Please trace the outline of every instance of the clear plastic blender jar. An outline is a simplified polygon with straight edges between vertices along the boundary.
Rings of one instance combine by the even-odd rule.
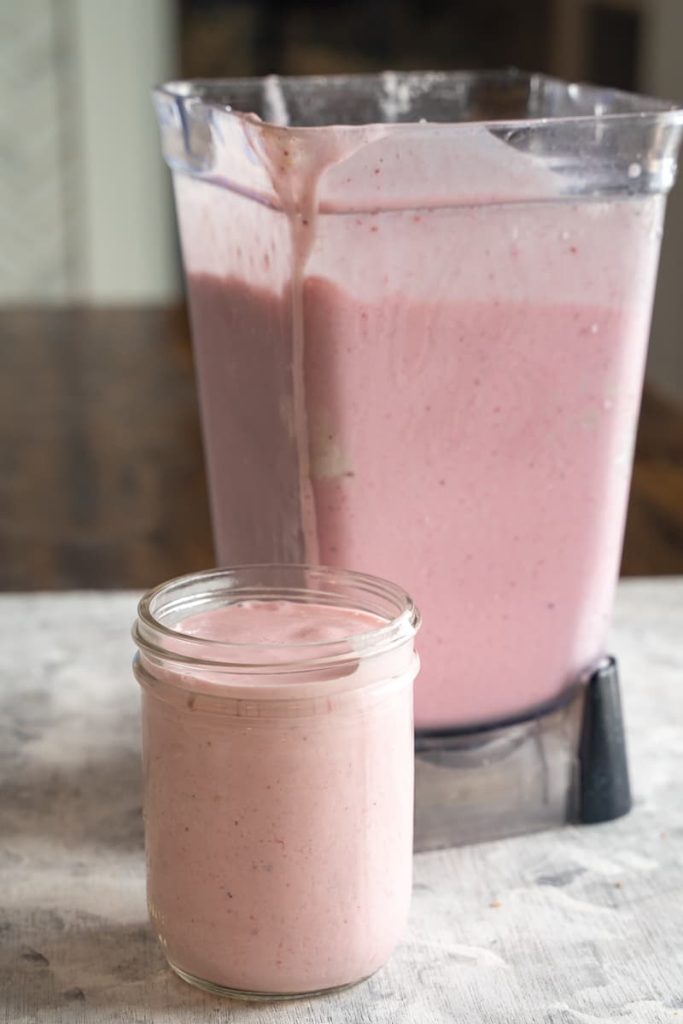
[[[446,730],[508,720],[558,699],[604,652],[619,562],[666,195],[674,180],[683,112],[652,99],[515,72],[410,74],[171,83],[155,92],[165,155],[173,173],[189,298],[218,563],[321,562],[398,579],[423,608],[422,677],[416,696],[416,725],[423,730]]]

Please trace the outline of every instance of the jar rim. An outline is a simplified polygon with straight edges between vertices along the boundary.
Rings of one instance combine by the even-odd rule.
[[[387,652],[413,638],[422,624],[420,612],[409,594],[399,585],[377,576],[341,568],[295,563],[255,563],[191,573],[165,581],[143,595],[138,605],[138,617],[133,629],[133,638],[142,652],[169,661],[251,673],[299,673],[345,663]],[[245,643],[211,639],[182,633],[164,620],[179,621],[198,611],[246,600],[290,600],[368,612],[383,620],[381,625],[332,640],[292,642]]]

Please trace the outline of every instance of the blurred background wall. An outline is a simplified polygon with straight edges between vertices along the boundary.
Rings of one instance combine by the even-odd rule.
[[[182,291],[168,177],[162,165],[149,94],[152,84],[170,77],[377,70],[383,68],[451,68],[513,65],[652,93],[683,102],[683,62],[679,56],[683,32],[683,0],[338,0],[6,0],[0,13],[0,78],[3,100],[0,110],[0,303],[157,304],[180,299]],[[683,258],[683,187],[672,200],[666,235],[648,375],[651,386],[683,406],[683,288],[679,285]]]
[[[169,181],[160,156],[155,121],[149,97],[150,86],[178,72],[178,10],[172,0],[6,0],[0,6],[0,161],[0,303],[155,303],[178,299],[180,283]]]

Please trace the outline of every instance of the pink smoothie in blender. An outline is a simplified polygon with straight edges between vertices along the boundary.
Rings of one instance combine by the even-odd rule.
[[[218,563],[304,561],[352,568],[397,579],[415,595],[424,616],[416,723],[422,730],[444,730],[504,721],[559,699],[603,654],[618,570],[665,200],[674,175],[680,113],[638,97],[511,73],[496,75],[390,75],[345,79],[170,85],[156,94],[167,159],[172,166],[189,294]]]

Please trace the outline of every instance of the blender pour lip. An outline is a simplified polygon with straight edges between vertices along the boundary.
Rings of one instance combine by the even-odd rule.
[[[507,68],[500,70],[437,72],[423,71],[366,73],[337,75],[265,76],[226,78],[175,79],[157,84],[152,91],[154,97],[173,101],[185,110],[193,104],[222,111],[241,119],[253,117],[254,102],[248,103],[249,109],[240,108],[227,94],[228,90],[237,91],[259,85],[265,87],[273,81],[315,89],[330,86],[364,82],[381,84],[389,73],[406,86],[422,81],[430,83],[489,81],[508,86],[512,83],[528,84],[531,93],[545,86],[564,91],[573,103],[578,103],[585,97],[586,109],[576,112],[540,112],[531,116],[501,117],[470,119],[457,118],[433,120],[417,117],[413,120],[386,119],[301,125],[281,124],[265,119],[260,122],[264,130],[310,133],[330,128],[352,132],[376,125],[391,126],[392,130],[439,125],[459,126],[477,124],[491,128],[516,130],[539,125],[568,125],[599,120],[606,123],[632,120],[655,119],[673,125],[683,125],[683,106],[679,102],[584,82],[571,82],[552,76]],[[620,109],[609,109],[608,102],[615,106],[620,105]]]

